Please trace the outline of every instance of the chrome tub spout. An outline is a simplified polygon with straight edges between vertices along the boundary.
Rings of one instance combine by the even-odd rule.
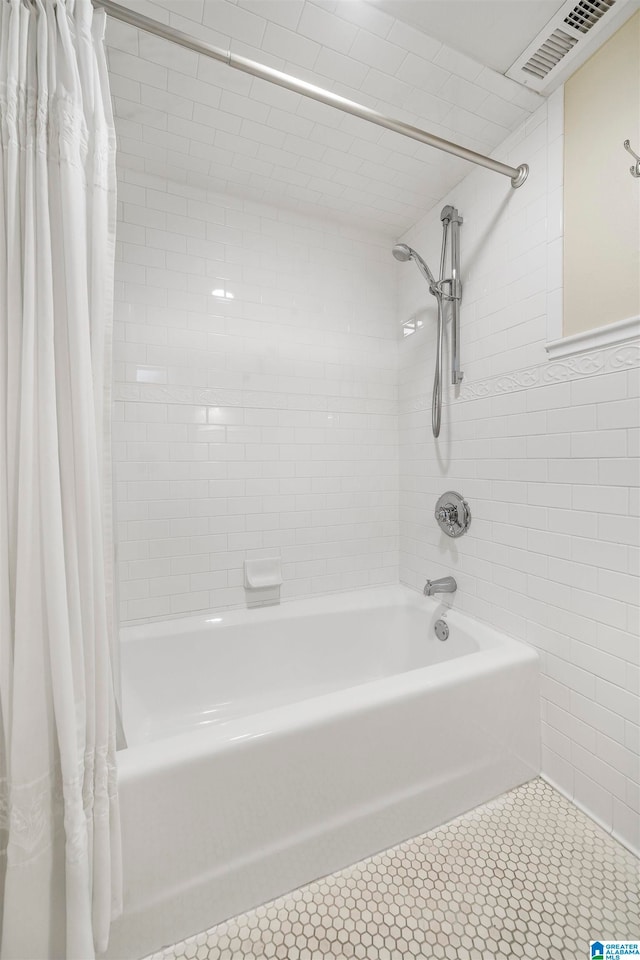
[[[455,579],[451,576],[447,576],[436,580],[427,580],[423,592],[425,596],[431,596],[436,593],[454,593],[457,589],[457,584]]]

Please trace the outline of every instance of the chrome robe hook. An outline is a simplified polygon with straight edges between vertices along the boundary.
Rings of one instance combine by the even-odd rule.
[[[640,178],[640,156],[634,152],[630,145],[630,141],[628,139],[623,142],[624,149],[633,156],[635,160],[635,165],[630,166],[630,172],[632,176],[636,178]]]

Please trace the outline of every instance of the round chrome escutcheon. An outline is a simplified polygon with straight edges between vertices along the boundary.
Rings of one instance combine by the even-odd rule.
[[[444,619],[438,619],[435,624],[435,631],[436,635],[439,640],[444,641],[448,639],[449,635],[449,629],[448,625]]]
[[[469,528],[471,521],[471,513],[468,504],[460,494],[454,491],[448,491],[439,498],[436,504],[434,515],[442,531],[448,536],[454,538],[462,536]]]

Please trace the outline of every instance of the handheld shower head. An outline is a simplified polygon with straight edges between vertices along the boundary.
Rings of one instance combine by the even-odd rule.
[[[404,262],[413,259],[421,273],[427,282],[432,293],[436,296],[440,295],[435,278],[426,263],[418,253],[412,248],[406,244],[398,243],[392,249],[393,256],[399,261]]]
[[[394,258],[402,263],[412,259],[428,284],[430,293],[434,296],[437,302],[437,342],[432,401],[432,431],[435,438],[440,435],[442,403],[442,373],[445,332],[445,307],[450,307],[451,325],[451,382],[454,386],[460,383],[463,376],[459,364],[459,310],[462,297],[462,287],[459,276],[460,270],[459,228],[463,221],[457,209],[451,205],[444,205],[440,215],[443,229],[440,268],[440,280],[436,281],[428,266],[416,251],[405,243],[398,243],[393,246],[392,251]],[[446,277],[446,268],[449,234],[451,234],[450,254],[451,266],[451,275]],[[418,324],[413,318],[413,330],[417,329]],[[404,325],[406,335],[408,325]]]
[[[401,262],[405,262],[411,259],[412,253],[413,252],[409,246],[405,244],[399,243],[394,246],[392,252],[395,259]]]

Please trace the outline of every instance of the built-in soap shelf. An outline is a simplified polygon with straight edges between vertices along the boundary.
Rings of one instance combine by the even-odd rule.
[[[282,582],[281,557],[244,560],[244,581],[247,603],[249,607],[269,605],[280,602],[280,589]]]

